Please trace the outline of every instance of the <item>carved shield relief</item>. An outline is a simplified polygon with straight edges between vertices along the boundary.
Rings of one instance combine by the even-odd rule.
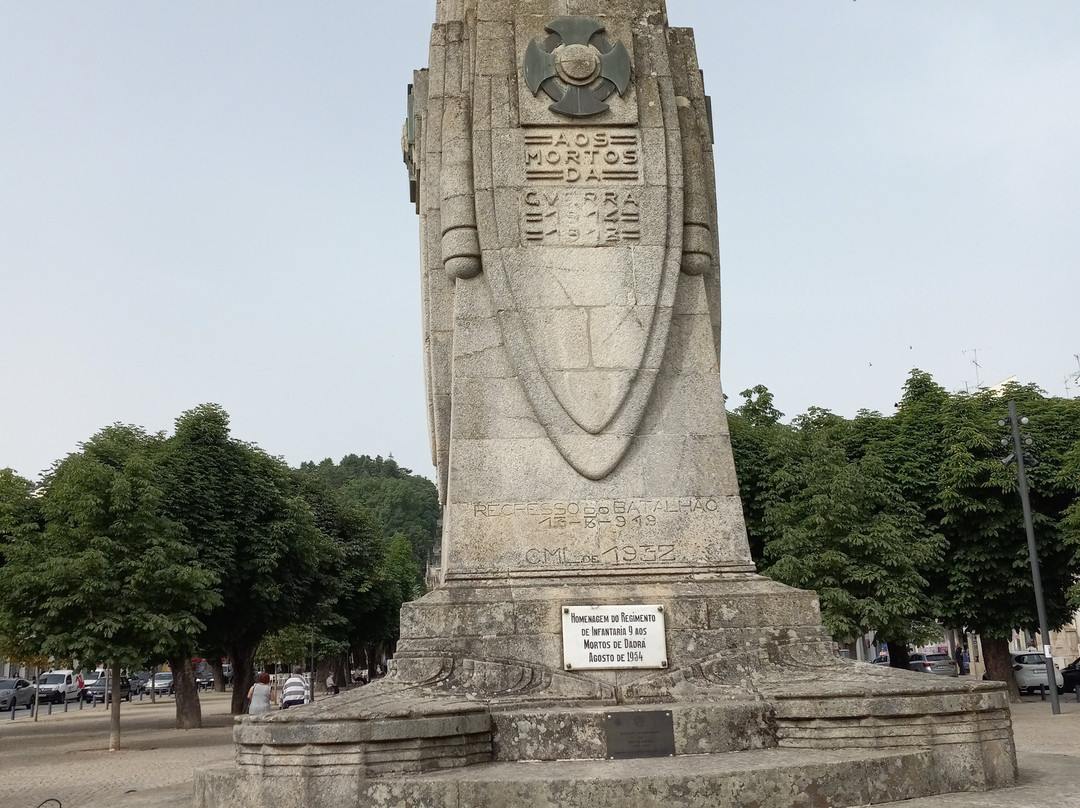
[[[478,198],[486,193],[499,221],[514,217],[507,227],[478,227],[483,268],[494,302],[504,341],[535,414],[562,457],[585,478],[602,479],[616,467],[629,448],[644,416],[664,352],[679,269],[682,195],[679,143],[670,141],[665,131],[679,131],[672,97],[656,76],[636,73],[630,34],[607,31],[599,21],[562,17],[538,27],[532,17],[517,25],[519,121],[507,120],[503,129],[493,106],[491,128],[473,131],[477,143],[474,173]],[[477,98],[475,104],[493,103],[493,99]]]

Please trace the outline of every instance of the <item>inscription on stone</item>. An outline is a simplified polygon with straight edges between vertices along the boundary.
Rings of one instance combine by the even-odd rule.
[[[570,131],[562,129],[530,130],[524,134],[524,157],[525,179],[530,182],[542,182],[592,184],[603,182],[612,183],[641,183],[640,156],[637,130],[590,130]]]
[[[492,523],[514,522],[514,530],[528,530],[543,540],[526,547],[521,557],[524,566],[534,568],[572,567],[584,565],[658,567],[682,562],[676,543],[671,542],[671,527],[684,519],[716,514],[720,506],[716,498],[675,498],[471,503],[472,518]],[[573,546],[580,538],[588,541],[585,546]]]
[[[526,565],[544,567],[607,564],[634,564],[648,566],[657,566],[677,561],[674,544],[644,544],[613,544],[602,551],[581,553],[566,547],[529,548],[525,553],[524,558]]]
[[[588,528],[609,525],[620,527],[631,525],[655,525],[666,516],[700,513],[716,513],[720,507],[717,499],[705,497],[683,497],[685,498],[545,501],[473,503],[473,516],[493,519],[525,516],[535,518],[538,527],[562,527],[581,524]]]
[[[664,668],[668,667],[663,605],[599,605],[595,606],[563,606],[564,669],[569,670],[621,668]]]
[[[675,752],[673,717],[671,711],[634,711],[634,712],[605,713],[604,724],[608,758],[615,759],[674,756]]]
[[[636,244],[641,242],[640,192],[636,188],[642,180],[638,131],[634,129],[580,129],[548,128],[527,130],[523,136],[524,146],[523,163],[525,182],[521,202],[524,239],[530,245],[578,246],[590,247],[620,244]]]
[[[624,243],[636,244],[640,242],[640,207],[637,193],[630,191],[554,188],[524,191],[523,196],[524,239],[531,244],[551,244],[565,246],[593,246]]]

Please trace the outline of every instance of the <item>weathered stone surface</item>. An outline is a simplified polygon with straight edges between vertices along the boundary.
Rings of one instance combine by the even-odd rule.
[[[823,627],[817,597],[757,576],[749,552],[719,375],[720,295],[711,123],[691,31],[669,28],[663,0],[437,0],[428,69],[415,73],[405,144],[420,222],[425,368],[432,449],[444,511],[442,586],[403,608],[397,653],[386,679],[319,704],[237,721],[235,768],[201,772],[195,785],[198,808],[277,806],[716,806],[850,806],[1011,784],[1017,777],[1008,706],[1003,688],[841,661]],[[663,611],[664,633],[650,638],[651,668],[626,667],[635,659],[592,658],[582,637],[564,660],[563,608],[634,605]],[[676,756],[645,761],[607,761],[606,716],[642,710],[670,713]],[[629,633],[598,632],[616,653]]]
[[[221,770],[203,771],[196,785],[196,808],[213,805],[277,805],[282,806],[347,805],[359,808],[388,808],[392,806],[487,808],[494,806],[523,806],[527,808],[563,808],[567,806],[658,808],[713,808],[718,805],[788,808],[799,805],[828,807],[872,804],[897,793],[909,799],[939,791],[929,753],[919,750],[891,750],[863,753],[810,750],[766,750],[650,760],[645,767],[640,760],[531,763],[493,763],[435,773],[402,777],[392,775],[367,781],[354,778],[305,776],[261,777],[230,775]]]

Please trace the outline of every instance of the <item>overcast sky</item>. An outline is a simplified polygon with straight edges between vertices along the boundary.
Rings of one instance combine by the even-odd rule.
[[[354,453],[391,455],[418,473],[431,474],[423,390],[417,228],[400,154],[400,130],[413,69],[425,66],[434,2],[125,2],[0,0],[0,464],[33,478],[104,426],[117,421],[167,431],[181,412],[204,402],[219,402],[231,414],[234,434],[294,463]],[[1066,377],[1080,369],[1080,2],[974,0],[668,0],[670,23],[694,28],[714,112],[724,293],[723,382],[731,398],[754,384],[766,384],[789,417],[819,405],[849,417],[862,408],[891,412],[910,368],[921,367],[953,391],[1017,376],[1059,396],[1080,392]]]

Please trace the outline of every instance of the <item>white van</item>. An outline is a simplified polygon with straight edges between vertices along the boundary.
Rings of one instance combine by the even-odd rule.
[[[82,677],[70,669],[48,671],[40,675],[38,680],[39,692],[39,701],[44,702],[63,703],[67,701],[74,701],[80,698],[83,685]]]

